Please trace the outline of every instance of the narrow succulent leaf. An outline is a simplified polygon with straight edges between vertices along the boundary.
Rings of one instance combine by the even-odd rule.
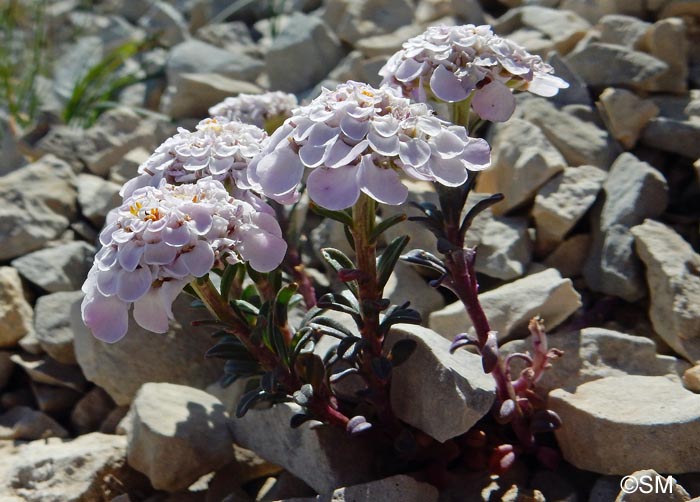
[[[372,231],[370,235],[370,242],[376,242],[379,237],[386,231],[390,228],[398,224],[407,220],[407,215],[403,213],[399,213],[391,216],[381,221]]]
[[[500,193],[496,193],[485,199],[483,199],[476,203],[467,213],[461,222],[460,231],[460,235],[464,236],[474,220],[480,213],[504,199],[504,195]]]
[[[237,418],[242,418],[252,406],[264,399],[267,395],[264,390],[260,389],[255,389],[248,392],[242,396],[237,406],[235,414]]]
[[[291,417],[290,422],[290,426],[292,429],[296,429],[305,423],[314,419],[315,418],[311,415],[303,413],[297,413]]]
[[[403,261],[436,271],[442,275],[446,273],[447,270],[443,262],[438,258],[426,251],[418,249],[413,249],[400,257]]]
[[[341,340],[336,349],[336,352],[339,358],[343,358],[349,349],[354,345],[362,339],[356,336],[352,336]]]
[[[336,373],[333,373],[330,377],[330,383],[336,383],[348,376],[355,374],[359,374],[359,370],[354,367],[350,367]]]
[[[467,333],[463,333],[456,336],[452,343],[450,347],[450,353],[454,353],[458,349],[468,345],[478,345],[478,341]]]
[[[223,299],[228,300],[230,293],[231,288],[233,283],[240,268],[239,264],[228,264],[225,269],[221,277],[220,291]]]
[[[263,390],[267,393],[272,394],[276,393],[277,389],[277,382],[274,371],[268,371],[262,375],[261,380],[261,386]]]
[[[327,209],[318,205],[311,201],[309,208],[313,211],[319,215],[339,222],[347,226],[352,226],[353,222],[352,218],[347,212],[343,211],[336,211]]]
[[[353,251],[356,251],[355,241],[350,228],[349,226],[344,226],[343,229],[346,239],[348,243]]]
[[[380,257],[377,264],[378,284],[381,291],[388,281],[398,261],[400,256],[410,239],[410,237],[406,235],[395,238],[395,239],[389,244]]]
[[[371,365],[374,373],[379,379],[384,381],[388,380],[391,374],[392,368],[392,364],[387,358],[383,357],[376,357],[371,360]]]
[[[344,269],[355,269],[356,267],[352,260],[341,251],[334,248],[321,248],[321,254],[324,259],[333,269],[337,273]],[[356,297],[359,295],[358,290],[358,285],[356,281],[347,281],[345,283],[348,288]]]
[[[393,346],[390,352],[390,360],[393,367],[397,367],[406,362],[413,353],[417,347],[417,341],[410,339],[403,339],[396,342]]]
[[[314,325],[318,325],[327,328],[331,328],[335,331],[340,333],[342,337],[350,337],[354,336],[351,330],[349,329],[340,322],[332,318],[324,316],[319,316],[314,319],[312,323]]]
[[[227,342],[220,342],[208,350],[205,354],[205,358],[212,358],[233,359],[241,361],[249,360],[253,360],[252,356],[246,348],[241,343]]]

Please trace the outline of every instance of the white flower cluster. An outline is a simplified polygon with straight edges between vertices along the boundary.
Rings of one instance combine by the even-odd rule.
[[[134,304],[134,318],[139,325],[153,332],[166,332],[170,316],[172,302],[188,282],[207,273],[216,265],[246,261],[256,270],[266,273],[281,264],[287,247],[271,208],[262,201],[249,194],[247,201],[234,199],[219,181],[206,179],[193,184],[174,186],[162,182],[160,187],[144,187],[137,190],[109,215],[106,226],[100,234],[101,250],[97,253],[93,266],[83,287],[86,296],[82,305],[83,320],[96,337],[108,342],[115,342],[126,334],[130,304]]]
[[[279,91],[259,94],[240,94],[234,97],[230,97],[209,109],[210,117],[224,117],[230,120],[234,120],[244,123],[254,125],[265,130],[269,121],[281,123],[291,115],[293,109],[299,105],[295,95]]]
[[[426,91],[430,91],[434,97],[446,102],[458,102],[472,97],[471,108],[483,119],[494,121],[506,121],[512,114],[515,107],[515,100],[510,89],[527,90],[535,94],[547,97],[555,95],[561,89],[569,86],[565,81],[553,75],[553,69],[538,56],[529,53],[522,47],[509,40],[495,35],[489,26],[464,25],[460,26],[432,26],[424,33],[405,42],[402,50],[393,55],[379,73],[383,78],[382,84],[399,88],[404,94],[419,102],[429,101],[432,97]]]
[[[145,163],[138,167],[141,175],[125,183],[120,195],[127,197],[137,189],[146,186],[158,186],[163,178],[169,183],[193,183],[199,179],[210,178],[225,182],[231,180],[243,189],[247,186],[246,171],[249,162],[259,153],[268,136],[263,130],[255,126],[220,117],[201,120],[193,132],[182,128],[178,129],[178,133],[161,144]]]
[[[401,179],[401,173],[415,179],[433,181],[450,186],[459,186],[467,180],[467,170],[481,170],[490,164],[490,148],[483,139],[470,138],[463,127],[450,125],[436,118],[424,103],[412,103],[390,88],[376,89],[366,84],[349,81],[332,91],[326,89],[307,106],[297,108],[285,124],[272,135],[261,155],[250,164],[248,174],[250,182],[268,197],[284,203],[294,199],[306,168],[313,169],[307,180],[307,190],[310,198],[319,205],[334,210],[350,207],[358,200],[361,190],[381,203],[397,205],[405,201],[408,191]]]

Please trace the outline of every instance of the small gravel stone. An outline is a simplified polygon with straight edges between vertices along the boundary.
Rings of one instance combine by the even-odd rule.
[[[33,313],[32,308],[25,298],[21,279],[16,269],[12,267],[0,267],[0,348],[14,347],[20,339],[33,331],[32,322]]]
[[[53,293],[61,291],[74,291],[80,289],[91,266],[95,251],[94,246],[82,241],[76,241],[36,251],[15,259],[11,263],[25,279],[46,291]]]
[[[5,440],[15,439],[28,440],[43,439],[51,437],[57,437],[64,438],[69,436],[68,432],[63,427],[50,417],[43,413],[24,406],[17,406],[8,411],[0,416],[0,439]]]

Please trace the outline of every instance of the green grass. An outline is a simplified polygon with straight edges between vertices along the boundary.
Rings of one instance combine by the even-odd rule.
[[[14,0],[0,1],[0,107],[6,110],[15,126],[25,127],[32,123],[39,109],[40,102],[36,89],[37,76],[45,74],[47,59],[46,52],[47,48],[46,25],[44,14],[47,0],[36,0],[28,5]]]

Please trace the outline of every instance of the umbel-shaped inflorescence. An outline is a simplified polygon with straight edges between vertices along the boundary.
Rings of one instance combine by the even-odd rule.
[[[291,117],[271,137],[260,156],[251,163],[248,172],[252,186],[276,201],[287,203],[296,199],[305,169],[310,169],[306,187],[310,199],[318,205],[331,210],[340,210],[353,206],[363,192],[380,203],[398,205],[406,201],[408,190],[402,182],[404,178],[432,181],[449,186],[459,186],[467,180],[467,171],[485,169],[490,163],[490,150],[486,140],[469,137],[463,127],[451,125],[437,118],[425,104],[414,103],[388,88],[377,89],[362,83],[351,81],[340,85],[334,90],[325,90],[308,105],[296,109]]]
[[[83,320],[96,337],[107,342],[116,342],[127,333],[128,309],[134,304],[133,318],[144,328],[157,333],[167,332],[172,302],[189,282],[210,272],[212,268],[245,261],[258,272],[269,272],[281,263],[287,247],[272,211],[266,203],[249,193],[245,201],[233,198],[219,181],[204,178],[196,183],[176,186],[162,182],[158,188],[148,186],[137,190],[108,215],[107,225],[100,234],[101,247],[82,290],[87,294],[82,305]]]
[[[137,189],[144,186],[158,186],[162,180],[175,184],[184,184],[193,183],[200,179],[211,178],[236,187],[245,188],[249,186],[246,172],[249,163],[261,150],[267,139],[267,134],[260,127],[221,117],[201,120],[193,132],[180,127],[177,133],[160,145],[150,157],[138,169],[140,175],[127,182],[120,192],[123,197],[128,197]]]
[[[260,94],[240,94],[234,97],[229,97],[209,109],[210,117],[220,117],[256,126],[271,133],[289,117],[298,105],[298,101],[295,95],[279,91]]]
[[[488,25],[443,26],[432,26],[424,33],[403,43],[403,49],[393,55],[379,72],[383,79],[382,84],[400,89],[403,94],[418,102],[442,101],[448,103],[460,102],[471,98],[471,110],[484,120],[499,122],[509,120],[517,104],[511,90],[525,90],[544,97],[554,96],[561,89],[569,86],[565,81],[553,75],[553,69],[538,56],[529,53],[522,47],[509,40],[495,35]]]

